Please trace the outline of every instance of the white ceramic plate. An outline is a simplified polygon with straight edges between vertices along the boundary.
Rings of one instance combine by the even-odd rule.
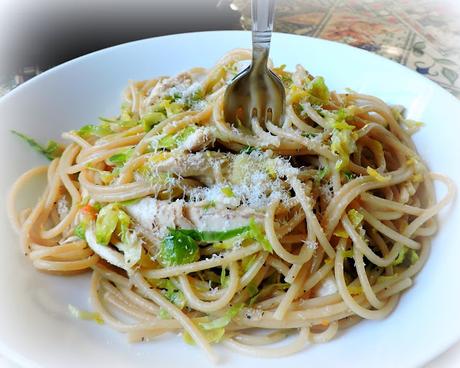
[[[97,117],[115,115],[119,107],[122,90],[129,79],[144,79],[159,75],[175,74],[193,66],[212,66],[222,54],[235,47],[250,47],[250,34],[243,32],[210,32],[184,34],[145,40],[111,48],[85,56],[48,71],[19,87],[0,101],[0,137],[1,197],[3,201],[13,180],[24,171],[45,161],[10,134],[9,129],[16,129],[43,140],[60,137],[61,132],[96,121]],[[151,343],[130,345],[122,334],[92,323],[73,319],[67,313],[67,303],[90,309],[88,298],[89,275],[62,278],[37,272],[18,249],[18,240],[11,230],[3,209],[1,213],[0,274],[0,352],[23,365],[50,367],[153,367],[204,367],[210,364],[198,349],[184,344],[180,337],[170,336]],[[433,250],[427,265],[416,279],[415,284],[402,298],[395,312],[384,321],[365,321],[343,333],[330,343],[310,347],[303,352],[287,358],[272,360],[254,359],[232,353],[221,347],[216,348],[223,358],[222,367],[277,367],[282,366],[365,367],[418,367],[444,350],[460,338],[460,293],[457,285],[460,279],[460,248],[458,244],[460,217],[460,206],[456,204],[441,215],[442,228],[433,242]],[[276,64],[285,63],[291,71],[297,63],[302,63],[313,75],[324,75],[330,87],[340,90],[349,87],[357,91],[376,95],[391,103],[407,105],[409,117],[428,123],[414,138],[422,155],[433,170],[448,174],[460,185],[460,127],[458,123],[460,104],[453,96],[423,77],[397,64],[361,50],[326,41],[285,34],[275,34],[272,43],[272,56]]]

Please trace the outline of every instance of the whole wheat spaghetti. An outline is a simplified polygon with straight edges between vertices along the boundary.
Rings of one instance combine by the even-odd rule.
[[[454,184],[447,177],[428,171],[410,138],[420,124],[405,118],[401,107],[388,105],[376,97],[351,92],[339,93],[329,91],[322,77],[314,77],[299,65],[293,73],[274,67],[286,87],[286,111],[282,126],[252,122],[252,128],[228,125],[223,117],[223,94],[228,81],[239,72],[251,54],[245,50],[234,50],[223,57],[211,70],[195,68],[178,75],[131,83],[125,92],[120,115],[62,135],[69,143],[49,166],[31,169],[19,178],[11,190],[8,205],[11,221],[19,236],[22,249],[37,269],[61,275],[81,271],[92,271],[91,298],[96,313],[89,315],[124,333],[133,341],[142,341],[167,333],[182,334],[185,341],[200,346],[214,360],[211,344],[219,342],[244,353],[266,357],[287,355],[303,350],[308,344],[330,341],[338,331],[362,319],[382,319],[394,309],[402,292],[412,285],[414,275],[420,270],[429,255],[430,237],[437,231],[436,214],[454,198]],[[33,208],[17,210],[16,199],[28,181],[47,173],[48,186]],[[436,202],[432,180],[443,182],[447,188],[445,197]]]

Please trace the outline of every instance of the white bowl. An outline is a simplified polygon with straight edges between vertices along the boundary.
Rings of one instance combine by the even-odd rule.
[[[225,52],[237,47],[250,47],[250,34],[246,32],[206,32],[167,36],[130,43],[100,51],[74,60],[44,73],[21,86],[0,100],[0,132],[1,199],[5,198],[8,188],[23,171],[46,162],[9,132],[13,128],[42,140],[60,137],[61,132],[96,121],[97,117],[115,115],[120,105],[122,91],[130,78],[136,80],[177,73],[193,66],[211,67]],[[3,209],[0,220],[2,241],[0,248],[0,352],[20,364],[28,366],[65,367],[99,366],[110,367],[202,367],[210,365],[198,348],[185,345],[179,337],[170,336],[150,343],[132,345],[125,341],[125,337],[107,327],[73,319],[66,310],[69,303],[91,310],[88,298],[89,276],[58,277],[37,272],[20,252],[17,237],[10,228]],[[281,364],[288,366],[361,367],[405,367],[420,366],[447,348],[460,338],[460,293],[457,285],[460,279],[460,250],[459,243],[460,206],[456,203],[441,214],[441,230],[434,240],[432,253],[423,271],[416,277],[414,286],[404,294],[394,313],[382,321],[365,321],[342,333],[330,343],[310,347],[303,352],[283,359],[265,360],[245,357],[217,347],[224,359],[222,367],[277,367]],[[427,79],[404,67],[367,52],[340,44],[305,37],[275,33],[272,43],[272,56],[276,64],[284,63],[292,70],[300,62],[314,75],[323,75],[330,87],[340,90],[349,87],[357,91],[376,95],[390,103],[404,104],[407,108],[409,117],[426,122],[426,126],[414,137],[418,148],[432,170],[447,174],[460,184],[460,103],[453,96]],[[438,188],[440,197],[444,188]]]

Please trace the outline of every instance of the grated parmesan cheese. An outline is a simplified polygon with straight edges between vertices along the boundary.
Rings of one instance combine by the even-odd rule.
[[[217,294],[219,290],[219,288],[217,287],[213,287],[215,288],[210,287],[209,294],[212,296],[217,295]]]
[[[62,196],[57,202],[57,209],[59,217],[61,220],[70,212],[69,203],[66,197],[64,196]]]
[[[243,310],[243,314],[244,318],[245,318],[252,321],[258,321],[262,319],[264,313],[263,310],[259,309],[251,308],[246,308]]]
[[[328,181],[328,182],[320,186],[320,189],[319,187],[321,197],[323,198],[326,203],[329,203],[332,199],[334,197],[333,186],[332,182]]]
[[[230,208],[235,208],[239,206],[246,206],[255,209],[262,209],[274,201],[279,201],[286,203],[291,199],[289,188],[281,178],[294,176],[298,174],[298,169],[293,167],[288,161],[280,157],[272,158],[271,152],[266,152],[254,151],[249,154],[226,154],[227,161],[231,162],[228,176],[225,181],[217,183],[207,187],[193,188],[190,192],[190,197],[192,201],[210,201],[221,204]],[[223,189],[228,187],[231,189],[233,196],[224,195]]]
[[[176,98],[175,102],[186,105],[190,106],[194,110],[203,110],[207,105],[206,101],[202,99],[195,100],[194,98],[202,89],[201,83],[197,82],[193,82],[191,85],[187,84],[179,84],[173,87],[168,91],[168,95],[173,96],[181,96],[178,98]]]
[[[200,127],[190,135],[179,145],[178,150],[183,150],[193,152],[199,151],[204,149],[215,141],[215,136],[211,128],[207,127]]]
[[[149,100],[155,100],[164,96],[172,95],[188,88],[192,85],[192,78],[190,74],[185,72],[177,75],[178,76],[164,78],[159,81],[151,91],[149,95]]]
[[[316,250],[318,247],[318,243],[315,241],[307,240],[305,241],[304,242],[304,243],[308,248],[312,250]]]

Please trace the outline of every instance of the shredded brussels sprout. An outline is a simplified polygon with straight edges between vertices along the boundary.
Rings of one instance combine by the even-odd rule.
[[[19,137],[29,144],[32,148],[43,155],[50,160],[52,160],[61,156],[64,150],[63,146],[57,142],[53,140],[47,142],[46,146],[41,145],[35,140],[29,136],[19,132],[12,130],[11,132]]]

